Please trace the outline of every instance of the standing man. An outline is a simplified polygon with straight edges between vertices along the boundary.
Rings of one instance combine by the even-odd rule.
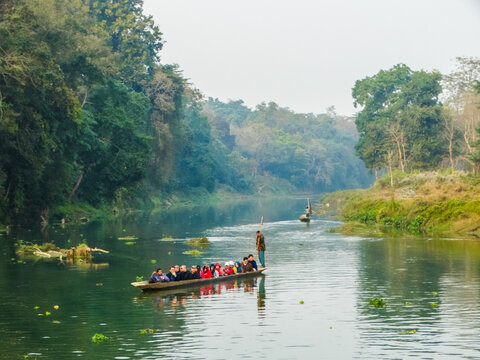
[[[265,255],[264,253],[266,249],[265,244],[265,240],[263,234],[261,234],[260,230],[255,234],[257,235],[256,242],[256,250],[258,251],[258,255],[259,261],[262,267],[265,267]]]

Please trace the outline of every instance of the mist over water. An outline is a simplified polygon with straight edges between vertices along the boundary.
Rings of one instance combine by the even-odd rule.
[[[106,223],[92,223],[78,229],[52,228],[48,239],[64,247],[86,241],[89,245],[111,250],[110,254],[95,255],[96,265],[66,265],[51,261],[28,261],[19,264],[13,248],[6,240],[43,241],[42,236],[34,232],[3,235],[0,247],[0,359],[22,358],[26,354],[38,359],[136,359],[185,358],[206,359],[249,358],[290,359],[294,358],[379,359],[417,358],[424,359],[480,358],[480,275],[480,243],[468,240],[444,240],[400,238],[376,239],[343,236],[325,231],[339,224],[333,221],[316,218],[308,225],[297,221],[305,206],[305,199],[258,200],[147,216]],[[226,282],[205,287],[197,287],[143,295],[129,284],[138,276],[147,278],[155,267],[167,268],[171,264],[200,264],[240,259],[255,249],[255,234],[262,214],[265,220],[262,229],[266,239],[266,261],[269,268],[264,275],[253,280]],[[189,249],[183,240],[205,234],[212,243],[198,259],[182,253]],[[387,304],[383,309],[368,305],[369,300],[377,297],[384,298]],[[92,343],[91,338],[97,332],[112,338],[101,344]],[[127,245],[117,237],[130,235],[138,237],[134,245]],[[156,329],[153,334],[139,334],[145,328]],[[180,239],[175,241],[161,241],[166,236]]]

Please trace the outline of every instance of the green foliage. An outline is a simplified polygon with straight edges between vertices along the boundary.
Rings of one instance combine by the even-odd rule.
[[[105,341],[109,339],[109,337],[107,337],[104,335],[100,333],[95,333],[92,337],[92,342],[94,342],[98,344]]]
[[[357,154],[365,163],[369,169],[380,169],[388,167],[395,167],[403,170],[412,169],[435,169],[447,153],[447,143],[442,135],[445,112],[442,106],[438,101],[438,97],[442,90],[440,85],[441,75],[437,72],[413,71],[405,65],[399,64],[388,70],[382,70],[373,76],[357,81],[352,91],[352,95],[355,100],[355,106],[361,106],[362,110],[358,114],[355,121],[360,137],[356,146]]]
[[[143,276],[136,276],[136,282],[140,282],[143,281]]]
[[[186,255],[190,255],[196,257],[197,257],[203,254],[204,253],[198,250],[194,249],[192,250],[185,251],[182,253]]]
[[[193,238],[188,241],[187,242],[187,243],[189,246],[198,247],[202,249],[203,249],[207,248],[210,244],[210,242],[206,236],[204,236],[197,238]]]
[[[378,308],[384,307],[386,304],[386,302],[381,298],[376,298],[369,300],[368,304],[371,305],[372,305]]]

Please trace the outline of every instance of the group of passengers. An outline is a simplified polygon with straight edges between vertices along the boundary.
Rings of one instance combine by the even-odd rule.
[[[223,270],[219,263],[201,266],[197,265],[192,266],[190,272],[185,265],[180,266],[176,265],[172,266],[167,274],[163,274],[162,269],[160,268],[153,272],[151,277],[148,283],[164,282],[190,280],[212,278],[233,275],[241,273],[257,271],[258,267],[256,262],[254,259],[252,253],[248,257],[244,257],[242,262],[237,261],[235,262],[232,261],[226,262]]]

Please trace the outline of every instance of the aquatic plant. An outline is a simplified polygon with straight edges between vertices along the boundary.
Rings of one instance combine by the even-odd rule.
[[[138,240],[138,237],[134,236],[126,236],[122,237],[118,237],[118,240],[128,240],[126,241]]]
[[[198,250],[194,249],[194,250],[185,251],[182,253],[186,255],[190,255],[196,257],[197,257],[203,254],[204,253]]]
[[[104,335],[99,333],[95,333],[92,337],[92,342],[94,342],[98,344],[104,341],[110,339]]]
[[[438,305],[437,303],[431,303],[431,307],[435,308],[439,306]]]
[[[369,300],[368,304],[377,307],[383,307],[387,304],[386,303],[383,298],[376,298]]]
[[[153,259],[151,261],[152,264],[156,264],[157,262],[157,260]]]
[[[140,282],[143,281],[143,276],[136,276],[136,282]]]
[[[202,249],[203,249],[207,248],[210,244],[210,242],[206,236],[204,236],[197,238],[193,238],[187,241],[187,245],[194,247],[198,247]]]
[[[298,303],[303,304],[304,304],[304,301],[302,300]]]
[[[124,243],[125,245],[129,245],[130,247],[130,245],[134,245],[137,243],[133,241],[129,241]]]
[[[407,306],[414,305],[414,303],[412,302],[406,301],[405,304]]]
[[[141,330],[140,329],[140,334],[142,335],[155,333],[154,332],[157,330],[153,329],[148,328]]]
[[[408,330],[402,330],[402,333],[410,334],[414,334],[418,331],[415,329],[410,329],[412,330],[406,329]]]

